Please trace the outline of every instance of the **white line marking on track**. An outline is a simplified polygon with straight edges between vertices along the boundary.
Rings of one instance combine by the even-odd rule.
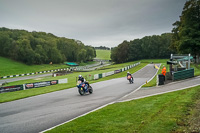
[[[167,93],[176,91],[183,90],[189,88],[195,87],[200,85],[200,84],[195,84],[197,85],[194,85],[186,87],[173,90],[167,91],[162,92],[149,95],[138,97],[126,100],[120,101],[118,102],[125,102],[129,101],[143,98],[153,96]]]
[[[62,123],[50,128],[40,132],[38,133],[43,133],[47,131],[51,130],[57,127],[72,121],[76,119],[86,115],[90,113],[98,110],[103,108],[107,106],[115,103],[116,102],[113,102],[106,104],[95,109],[81,115],[67,121]]]

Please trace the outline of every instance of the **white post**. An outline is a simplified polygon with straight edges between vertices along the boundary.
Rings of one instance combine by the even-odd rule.
[[[188,56],[189,59],[188,60],[188,69],[190,69],[190,53]]]

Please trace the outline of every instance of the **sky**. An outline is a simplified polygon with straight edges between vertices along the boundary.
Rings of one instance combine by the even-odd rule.
[[[170,33],[173,27],[172,24],[179,19],[184,5],[187,0],[0,0],[0,27],[5,27],[11,29],[23,29],[32,32],[32,31],[43,32],[51,33],[59,37],[64,37],[79,40],[85,44],[85,45],[114,47],[117,46],[125,40],[130,41],[138,38],[142,38],[146,36],[159,35],[163,33]]]

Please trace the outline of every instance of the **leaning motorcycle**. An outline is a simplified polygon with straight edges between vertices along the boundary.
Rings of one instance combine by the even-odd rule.
[[[129,79],[130,84],[133,83],[133,77],[129,75],[127,78],[128,81]]]
[[[83,83],[83,82],[79,80],[77,83],[78,91],[80,95],[85,95],[86,91],[85,87],[87,87],[88,92],[91,94],[93,93],[93,89],[88,82]]]

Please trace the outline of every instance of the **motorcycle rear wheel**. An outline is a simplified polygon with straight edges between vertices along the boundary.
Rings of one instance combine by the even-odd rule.
[[[130,84],[134,83],[133,82],[133,80],[131,79],[129,79]]]
[[[90,86],[88,90],[91,95],[93,92],[93,88]]]

